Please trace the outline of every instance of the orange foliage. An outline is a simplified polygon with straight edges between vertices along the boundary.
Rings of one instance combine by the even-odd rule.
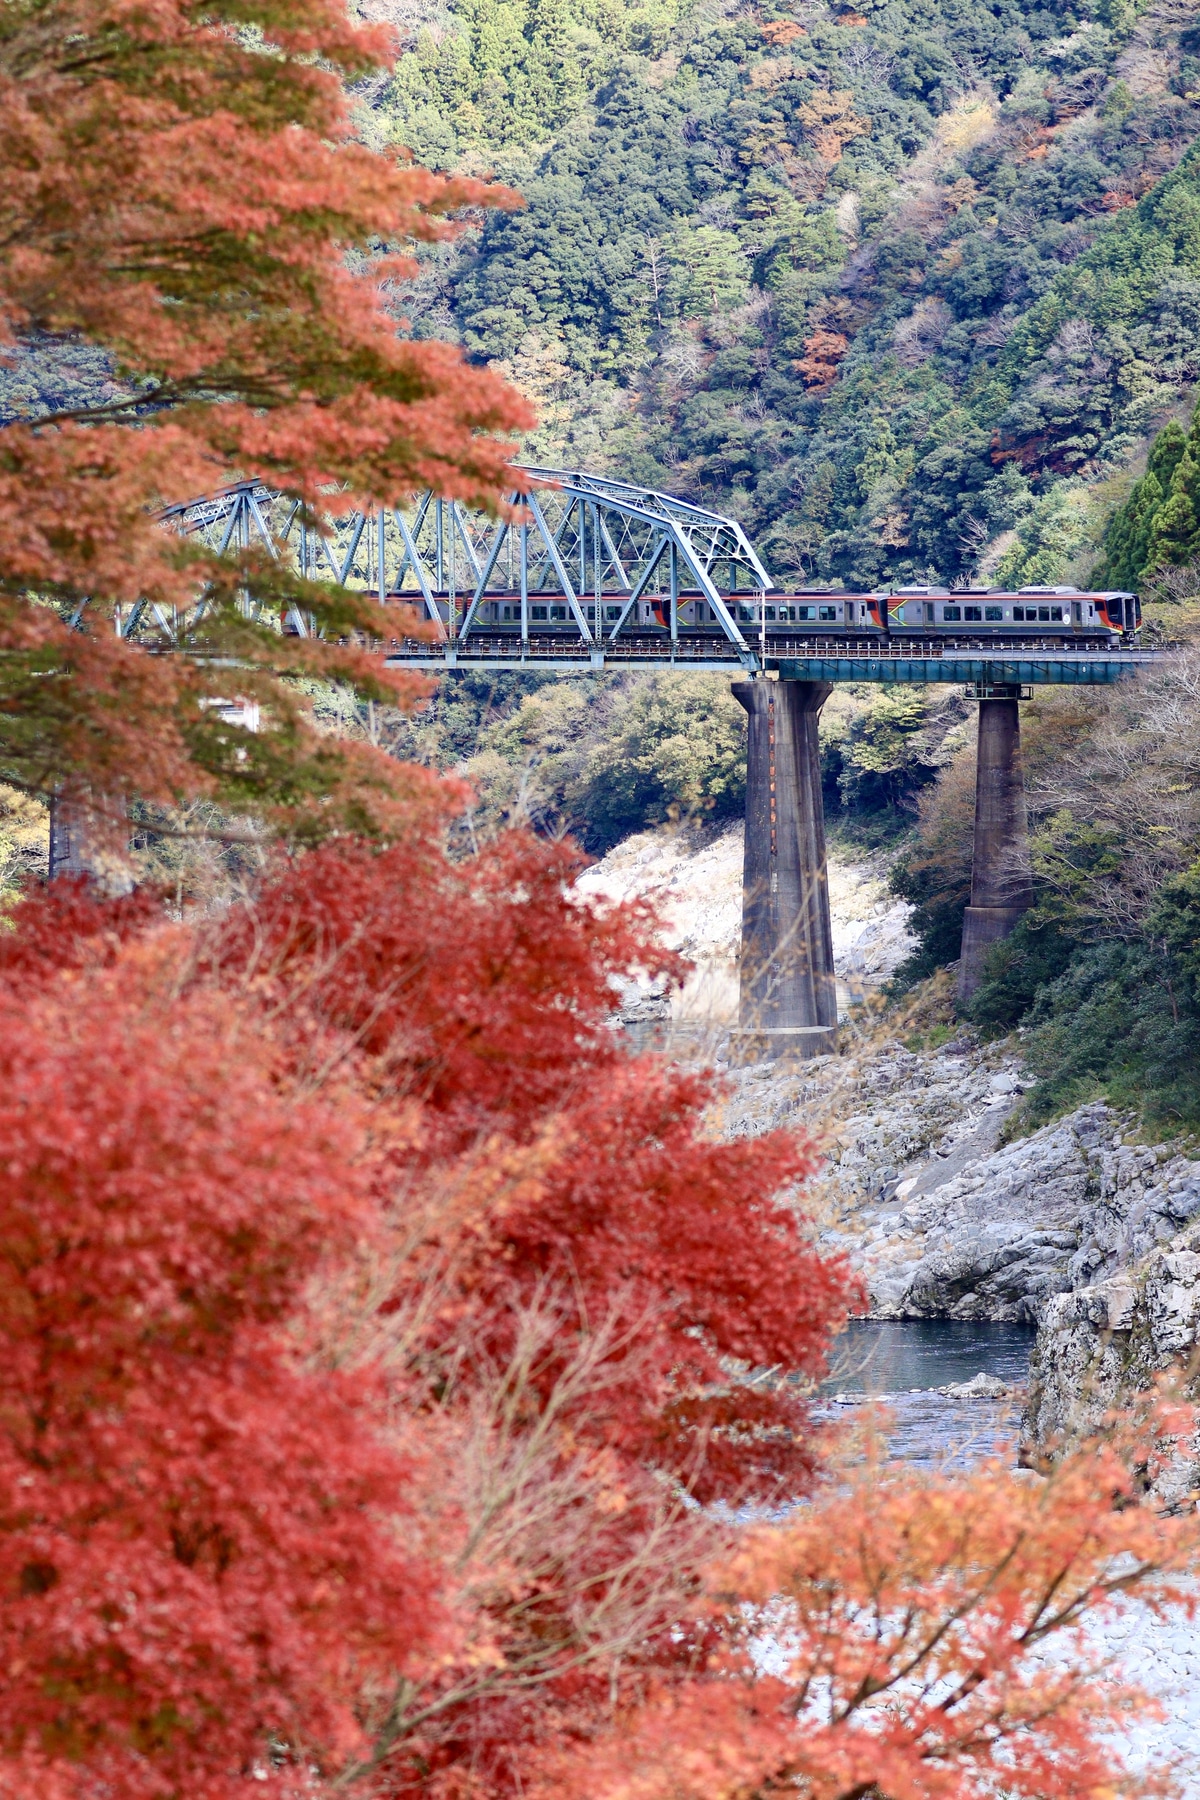
[[[1107,1735],[1115,1719],[1145,1703],[1134,1688],[1120,1686],[1083,1628],[1135,1589],[1148,1609],[1195,1608],[1196,1518],[1167,1518],[1139,1502],[1131,1467],[1195,1426],[1189,1410],[1155,1402],[1040,1480],[994,1464],[958,1481],[868,1466],[778,1527],[757,1530],[709,1579],[710,1604],[724,1625],[725,1647],[685,1692],[659,1692],[624,1718],[603,1744],[590,1746],[587,1792],[595,1800],[723,1800],[788,1792],[816,1800],[853,1800],[874,1794],[908,1800],[991,1800],[997,1793],[1034,1800],[1091,1800],[1129,1790],[1119,1751]],[[570,1762],[549,1758],[545,1798],[570,1781]],[[1170,1780],[1142,1774],[1135,1790],[1142,1795],[1170,1792]]]
[[[871,122],[853,112],[853,92],[848,90],[817,93],[813,100],[800,105],[799,115],[810,140],[822,161],[831,166],[840,159],[846,144],[857,137],[870,134]]]
[[[807,1396],[830,1334],[857,1296],[845,1268],[815,1252],[798,1199],[814,1153],[794,1132],[722,1142],[705,1120],[714,1080],[630,1053],[611,1026],[617,979],[639,968],[679,977],[645,907],[605,909],[572,896],[577,853],[512,832],[465,861],[447,856],[441,816],[459,790],[413,770],[405,833],[391,849],[344,841],[273,864],[255,898],[219,917],[172,925],[142,896],[109,903],[70,883],[29,895],[0,939],[0,1560],[6,1689],[0,1700],[0,1794],[64,1800],[230,1800],[246,1783],[289,1800],[346,1792],[379,1800],[581,1793],[593,1800],[731,1800],[788,1789],[816,1800],[994,1795],[1095,1796],[1116,1696],[1092,1685],[1072,1627],[1109,1593],[1136,1584],[1165,1601],[1195,1547],[1195,1524],[1140,1503],[1128,1471],[1185,1421],[1164,1413],[1069,1460],[1045,1483],[992,1467],[963,1484],[836,1468],[825,1481]],[[765,1634],[775,1639],[771,1673],[756,1672]],[[1053,1632],[1065,1647],[1048,1662],[1038,1647]]]
[[[119,372],[120,390],[70,413],[19,418],[0,429],[0,642],[18,692],[0,727],[0,777],[47,793],[74,775],[170,801],[202,792],[242,806],[282,796],[307,813],[309,830],[371,817],[360,796],[389,782],[386,758],[368,772],[308,733],[295,698],[273,678],[281,668],[321,673],[380,698],[409,698],[417,689],[347,642],[394,635],[396,622],[364,598],[290,580],[263,557],[213,559],[157,527],[154,508],[254,475],[299,497],[316,523],[332,508],[397,502],[422,486],[489,505],[506,483],[507,433],[532,422],[526,402],[490,371],[469,365],[453,346],[405,338],[389,300],[404,263],[378,249],[447,236],[462,208],[518,204],[506,189],[434,175],[354,140],[342,81],[389,60],[388,33],[352,26],[340,0],[262,0],[201,6],[182,0],[135,8],[105,0],[38,0],[0,25],[0,344],[78,337],[105,347]],[[202,587],[209,595],[197,662],[187,669],[152,668],[111,630],[113,608],[143,600],[171,609],[193,603]],[[221,659],[242,665],[247,693],[261,701],[270,748],[239,738],[203,703],[222,700]],[[324,635],[288,640],[246,618],[247,592],[272,616],[285,601],[312,611]]]
[[[807,386],[818,389],[828,388],[836,378],[838,367],[849,348],[849,340],[844,334],[817,328],[805,341],[805,356],[795,361],[793,366],[803,377]]]
[[[767,42],[776,47],[784,47],[807,35],[806,29],[793,20],[774,20],[764,23],[761,29],[762,35]]]

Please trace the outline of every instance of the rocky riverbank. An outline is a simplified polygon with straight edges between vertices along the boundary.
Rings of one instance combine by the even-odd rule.
[[[846,1255],[862,1277],[872,1318],[1026,1322],[1038,1328],[1024,1430],[1033,1445],[1082,1430],[1123,1395],[1145,1386],[1157,1371],[1192,1354],[1200,1324],[1200,1151],[1180,1143],[1149,1145],[1138,1141],[1131,1122],[1098,1103],[1003,1144],[1028,1081],[1011,1046],[982,1047],[965,1031],[932,1048],[928,1028],[906,1032],[907,1042],[872,1031],[868,1021],[849,1053],[788,1068],[772,1064],[730,1071],[730,1089],[716,1124],[731,1135],[752,1135],[780,1124],[802,1124],[822,1138],[827,1162],[805,1198],[816,1207],[821,1243]],[[719,1062],[736,996],[735,967],[740,914],[741,830],[716,833],[660,832],[627,840],[580,880],[581,889],[614,897],[653,892],[664,904],[673,941],[698,964],[683,998],[630,995],[630,1018],[644,1021],[671,1012],[675,1025],[707,1028],[695,1041],[685,1032],[673,1048]],[[906,950],[905,910],[888,897],[884,862],[831,860],[830,887],[843,994],[878,986]]]
[[[753,1135],[779,1124],[800,1124],[822,1138],[827,1162],[804,1196],[825,1246],[844,1252],[863,1277],[876,1333],[939,1329],[947,1335],[1037,1327],[1026,1393],[1017,1377],[973,1383],[974,1364],[934,1389],[891,1394],[891,1452],[909,1462],[958,1467],[1000,1447],[1011,1456],[1020,1435],[1031,1460],[1054,1440],[1084,1432],[1109,1407],[1148,1384],[1158,1370],[1191,1357],[1200,1323],[1200,1154],[1187,1145],[1140,1143],[1131,1120],[1097,1104],[1008,1142],[1028,1079],[1011,1047],[982,1047],[965,1032],[934,1048],[929,1018],[900,1021],[889,1039],[866,1018],[848,1054],[789,1068],[772,1065],[729,1071],[729,1092],[714,1123],[730,1134]],[[670,906],[674,941],[700,965],[682,1001],[631,994],[631,1018],[686,1027],[666,1047],[682,1055],[720,1061],[736,999],[735,962],[740,909],[740,839],[733,831],[689,847],[681,838],[655,834],[621,847],[583,879],[591,891],[621,894],[657,889]],[[1199,1648],[1192,1620],[1152,1614],[1136,1602],[1090,1628],[1095,1654],[1161,1698],[1163,1715],[1129,1731],[1126,1746],[1135,1769],[1174,1765],[1185,1800],[1200,1800]],[[830,871],[843,1001],[878,985],[905,951],[904,916],[888,898],[883,867],[869,864]],[[860,1372],[849,1348],[830,1382],[829,1413],[850,1409],[897,1380],[897,1366]],[[1194,1485],[1194,1470],[1180,1465],[1174,1482],[1181,1495]]]
[[[1017,1057],[1003,1048],[983,1048],[962,1035],[936,1050],[910,1049],[898,1041],[864,1045],[856,1055],[822,1059],[790,1069],[769,1065],[730,1071],[732,1089],[719,1123],[731,1135],[751,1135],[784,1123],[801,1123],[823,1134],[827,1163],[807,1197],[816,1200],[820,1243],[845,1255],[861,1276],[873,1319],[1026,1322],[1037,1328],[1024,1430],[1030,1448],[1085,1430],[1123,1396],[1145,1388],[1158,1371],[1192,1357],[1200,1327],[1200,1151],[1181,1143],[1140,1142],[1131,1120],[1096,1102],[1034,1132],[1000,1143],[1027,1083]]]

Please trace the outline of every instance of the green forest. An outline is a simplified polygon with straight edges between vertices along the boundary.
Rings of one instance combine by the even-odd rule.
[[[870,583],[905,580],[1050,582],[1089,572],[1109,514],[1127,495],[1138,456],[1196,375],[1200,338],[1200,28],[1175,0],[1143,10],[1126,0],[1037,5],[1008,0],[862,0],[862,12],[815,4],[594,0],[423,0],[395,14],[411,48],[388,83],[363,94],[373,130],[438,167],[496,172],[525,196],[523,211],[489,218],[457,247],[430,250],[402,303],[417,333],[456,337],[474,355],[503,363],[540,405],[535,453],[684,492],[740,516],[779,581]]]

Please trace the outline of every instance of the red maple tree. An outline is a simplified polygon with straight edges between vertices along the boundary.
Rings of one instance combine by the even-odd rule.
[[[513,835],[465,864],[446,857],[442,795],[433,787],[402,842],[384,851],[345,841],[279,864],[252,905],[192,928],[152,922],[142,901],[105,902],[68,883],[27,898],[0,949],[0,982],[14,1027],[0,1149],[13,1176],[0,1217],[21,1342],[32,1332],[42,1358],[4,1357],[5,1420],[38,1415],[78,1484],[64,1511],[58,1470],[32,1486],[9,1566],[46,1565],[18,1612],[27,1674],[0,1735],[14,1768],[43,1767],[68,1793],[168,1791],[183,1766],[219,1787],[220,1770],[268,1754],[383,1792],[460,1784],[467,1768],[507,1790],[558,1717],[582,1723],[607,1705],[618,1673],[687,1667],[680,1616],[724,1530],[695,1505],[698,1496],[775,1497],[804,1485],[813,1466],[806,1397],[794,1384],[761,1393],[736,1372],[768,1360],[815,1372],[848,1296],[845,1272],[815,1255],[794,1205],[777,1199],[812,1167],[811,1149],[788,1134],[726,1145],[704,1130],[709,1082],[627,1054],[610,1028],[614,976],[639,963],[671,968],[643,912],[599,914],[568,895],[578,854]],[[100,1575],[114,1557],[138,1565],[155,1593],[157,1645],[110,1696],[107,1639],[59,1685],[59,1605],[104,1607],[60,1573],[79,1560]],[[79,1232],[80,1254],[56,1266],[67,1335],[48,1341],[30,1231],[56,1244]],[[270,1607],[262,1663],[241,1663],[223,1642],[192,1647],[196,1616],[242,1624]],[[367,1574],[373,1523],[354,1507],[381,1501],[388,1456],[402,1544]],[[12,1498],[41,1450],[26,1427],[8,1458]],[[314,1504],[323,1507],[332,1572],[305,1531]],[[79,1361],[93,1369],[84,1406],[73,1405]],[[291,1518],[292,1571],[274,1540]],[[177,1713],[160,1746],[147,1720]],[[306,1583],[330,1587],[327,1619]]]
[[[0,1697],[0,1793],[17,1796],[226,1796],[242,1790],[255,1761],[269,1763],[272,1739],[289,1743],[293,1762],[365,1744],[354,1713],[361,1685],[438,1651],[437,1573],[395,1530],[412,1474],[405,1458],[383,1439],[380,1384],[367,1375],[312,1369],[280,1330],[323,1257],[347,1251],[371,1229],[361,1124],[340,1109],[279,1095],[252,1033],[207,995],[163,1005],[135,956],[29,992],[7,982],[0,993],[0,1271],[4,1346],[0,1370],[0,1633],[5,1679]]]
[[[0,1166],[4,1622],[11,1686],[0,1714],[0,1794],[225,1796],[249,1779],[306,1794],[750,1796],[787,1788],[825,1800],[990,1795],[1017,1756],[1048,1800],[1090,1796],[1116,1761],[1103,1729],[1125,1699],[1096,1689],[1070,1627],[1112,1589],[1171,1584],[1195,1553],[1196,1522],[1141,1504],[1129,1467],[1151,1459],[1166,1416],[1073,1459],[1045,1484],[994,1468],[965,1483],[838,1469],[825,1481],[807,1387],[854,1289],[811,1245],[799,1188],[814,1157],[794,1133],[726,1143],[707,1122],[712,1080],[628,1052],[611,1028],[615,978],[639,967],[674,972],[644,909],[600,911],[571,897],[575,852],[512,834],[464,861],[444,848],[445,788],[415,774],[408,830],[390,849],[346,841],[276,862],[253,901],[185,927],[59,883],[23,902],[0,948],[5,1053]],[[764,1632],[778,1644],[769,1676],[757,1667]],[[1056,1664],[1038,1660],[1051,1631],[1065,1644]]]
[[[102,812],[104,796],[133,792],[168,803],[196,793],[278,816],[307,816],[310,830],[384,825],[395,766],[373,753],[314,738],[294,689],[274,678],[287,670],[333,675],[380,699],[414,692],[356,644],[393,635],[397,621],[364,596],[296,580],[264,554],[216,557],[160,528],[155,508],[252,476],[301,499],[314,526],[357,504],[394,504],[423,486],[491,505],[506,481],[507,433],[532,418],[519,394],[449,345],[406,337],[389,298],[407,245],[450,232],[461,208],[517,203],[506,189],[436,176],[355,140],[343,84],[389,59],[387,32],[352,27],[339,0],[240,0],[201,6],[189,0],[33,0],[0,18],[0,349],[35,358],[52,346],[92,344],[106,352],[111,380],[69,408],[18,407],[0,429],[0,645],[6,664],[0,716],[0,778],[43,794],[82,783]],[[145,602],[182,616],[204,590],[204,624],[188,641],[200,657],[150,658],[113,634],[113,608]],[[239,693],[260,700],[262,730],[243,730],[226,717],[232,661]],[[282,637],[270,622],[287,603],[304,606],[320,629],[306,638]]]

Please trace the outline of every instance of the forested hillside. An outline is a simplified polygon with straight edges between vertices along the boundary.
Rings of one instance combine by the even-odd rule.
[[[1200,309],[1200,29],[1184,0],[1131,1],[861,0],[861,12],[805,1],[731,5],[725,0],[364,0],[401,27],[412,53],[361,98],[374,131],[440,167],[495,171],[525,194],[524,211],[490,217],[472,241],[428,251],[406,302],[416,333],[456,337],[478,356],[506,363],[540,404],[537,453],[614,470],[730,508],[750,526],[776,578],[852,582],[980,576],[1043,582],[1090,569],[1107,517],[1128,491],[1135,459],[1197,373]]]

